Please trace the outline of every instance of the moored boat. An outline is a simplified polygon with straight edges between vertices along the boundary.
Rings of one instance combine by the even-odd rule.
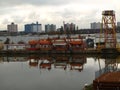
[[[26,48],[28,50],[34,50],[32,51],[37,50],[39,49],[38,45],[38,41],[36,40],[31,40],[27,42],[29,43],[28,44]]]
[[[30,40],[28,43],[29,48],[26,49],[30,50],[40,50],[42,52],[51,51],[53,53],[64,53],[68,52],[66,53],[75,52],[79,52],[84,50],[85,48],[85,44],[82,38],[79,36],[80,37],[70,38],[61,38],[57,37],[59,38],[55,38],[49,39],[51,38],[46,39],[34,40]]]
[[[68,45],[65,38],[57,38],[52,40],[53,45],[53,49],[56,51],[67,51],[68,49]]]
[[[41,39],[38,41],[39,45],[39,49],[42,51],[51,51],[53,47],[52,44],[51,39]]]
[[[85,46],[84,42],[83,41],[82,37],[78,36],[80,37],[72,38],[70,38],[69,43],[69,50],[73,52],[77,51],[75,52],[80,51],[84,50]]]

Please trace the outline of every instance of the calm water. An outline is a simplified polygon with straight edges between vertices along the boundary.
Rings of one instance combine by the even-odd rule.
[[[4,36],[0,36],[0,40],[3,40],[4,43],[6,40],[6,38],[9,38],[10,39],[10,43],[15,42],[13,43],[18,43],[18,41],[22,41],[21,40],[27,43],[29,40],[35,40],[44,39],[50,37],[48,38],[58,37],[58,35],[48,35],[50,36],[46,35],[34,36],[30,35],[32,36],[5,36],[7,37]],[[94,42],[99,42],[99,34],[81,34],[81,36],[86,36],[84,37],[88,38],[88,36],[93,39],[94,39]],[[119,33],[116,34],[117,38],[117,42],[120,43],[120,38]],[[76,37],[80,34],[76,34],[76,35],[71,35],[71,37],[75,37],[76,36]],[[59,37],[66,37],[66,35],[62,35]]]
[[[89,84],[91,84],[94,79],[100,74],[110,71],[113,71],[120,70],[120,60],[118,55],[117,58],[109,59],[100,58],[102,57],[100,56],[93,56],[73,55],[50,55],[52,56],[44,55],[40,55],[34,56],[36,55],[31,55],[29,56],[1,56],[0,59],[0,90],[82,90],[82,89],[86,83]]]

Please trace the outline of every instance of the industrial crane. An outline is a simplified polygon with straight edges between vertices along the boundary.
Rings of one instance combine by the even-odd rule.
[[[100,33],[100,40],[103,33],[104,41],[104,45],[103,46],[99,46],[99,48],[98,49],[102,51],[100,52],[109,53],[116,53],[117,52],[116,45],[117,42],[116,37],[116,22],[115,11],[111,10],[105,10],[107,11],[103,11],[102,14],[102,21]]]

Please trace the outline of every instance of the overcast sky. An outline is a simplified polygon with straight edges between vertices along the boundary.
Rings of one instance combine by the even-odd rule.
[[[115,10],[116,16],[117,21],[120,21],[120,0],[0,0],[0,30],[6,30],[7,28],[7,24],[9,24],[12,22],[16,22],[14,23],[18,24],[19,30],[24,30],[24,24],[36,22],[37,21],[42,24],[42,26],[43,28],[45,24],[56,24],[58,29],[62,24],[63,26],[63,21],[65,21],[65,23],[75,23],[80,28],[89,28],[91,22],[101,22],[101,18],[102,16],[101,14],[103,10]]]

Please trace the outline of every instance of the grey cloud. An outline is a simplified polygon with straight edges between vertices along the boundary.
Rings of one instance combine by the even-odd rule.
[[[8,19],[4,19],[2,22],[2,24],[8,24],[9,23]]]
[[[37,5],[61,5],[70,3],[72,0],[28,0],[30,1],[26,0],[0,0],[0,6],[4,6],[2,7],[6,6],[10,7],[8,6],[15,6],[28,4]],[[74,1],[75,1],[76,0],[74,0]]]
[[[14,7],[8,8],[10,7],[3,7],[5,8],[1,7],[0,10],[0,15],[10,14],[10,13],[15,11],[16,9]]]
[[[34,19],[32,20],[37,19],[41,16],[35,12],[31,12],[28,17],[30,19]]]
[[[16,16],[11,16],[11,20],[10,20],[7,18],[3,19],[2,24],[7,24],[11,22],[14,22],[18,24],[24,23],[23,22],[25,18],[26,17]]]
[[[17,16],[13,16],[10,18],[12,18],[14,22],[19,23],[23,23],[23,21],[25,18],[26,17]]]
[[[102,7],[100,5],[105,4],[100,0],[96,0],[98,1],[92,0],[95,2],[92,2],[88,0],[0,0],[0,16],[2,17],[6,15],[7,15],[9,19],[9,15],[10,17],[9,21],[8,19],[7,21],[6,16],[4,20],[2,18],[1,22],[4,24],[8,23],[11,20],[15,21],[14,22],[23,24],[24,23],[31,23],[38,20],[39,22],[46,23],[62,23],[63,21],[64,20],[69,23],[71,22],[75,23],[76,22],[82,26],[82,27],[86,27],[84,26],[87,25],[91,22],[97,22],[96,20],[100,21],[99,18],[101,18],[101,14],[102,13],[98,14],[100,11],[98,9],[102,10]],[[77,8],[73,5],[83,5],[83,8]],[[21,11],[24,15],[20,15],[16,13],[17,11]],[[48,17],[43,17],[41,16],[45,14],[47,14]],[[30,11],[26,13],[24,11]],[[119,13],[119,9],[118,7],[118,11]],[[97,6],[98,4],[98,7],[95,6]],[[17,6],[19,7],[14,7]],[[72,2],[72,6],[71,4]],[[107,8],[107,5],[106,6]],[[118,6],[119,8],[119,5]],[[50,8],[52,9],[49,9]]]

